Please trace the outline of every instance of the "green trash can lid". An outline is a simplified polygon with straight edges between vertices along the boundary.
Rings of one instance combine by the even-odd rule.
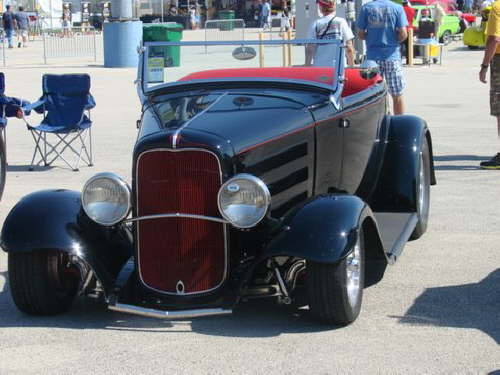
[[[170,31],[181,31],[184,29],[183,25],[175,22],[168,22],[163,24],[165,28],[169,30]]]
[[[179,28],[183,29],[183,25],[175,22],[165,22],[163,23],[155,23],[143,24],[143,28],[148,28],[148,29],[152,28],[163,29],[167,28],[168,29],[175,28]]]

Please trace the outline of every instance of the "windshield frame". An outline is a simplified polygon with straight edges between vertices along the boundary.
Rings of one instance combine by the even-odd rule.
[[[221,82],[248,82],[252,83],[259,82],[265,82],[288,83],[317,88],[330,91],[331,100],[334,105],[338,106],[344,83],[345,55],[345,48],[344,44],[341,40],[335,39],[314,40],[308,39],[298,39],[294,40],[273,40],[265,41],[261,40],[211,41],[167,42],[144,42],[143,47],[139,49],[139,59],[137,79],[136,81],[138,92],[141,102],[145,102],[145,98],[156,91],[171,87],[191,86],[198,83],[203,84]],[[335,59],[331,62],[334,70],[334,78],[331,85],[317,82],[293,79],[284,79],[264,77],[255,78],[249,77],[220,78],[192,80],[188,81],[178,81],[160,84],[149,88],[145,78],[146,74],[147,60],[149,56],[149,51],[150,47],[171,46],[217,46],[232,45],[236,46],[285,45],[289,44],[294,45],[321,45],[332,44],[337,47]]]

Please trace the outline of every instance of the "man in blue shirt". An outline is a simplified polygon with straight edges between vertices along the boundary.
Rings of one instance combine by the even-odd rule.
[[[18,47],[27,47],[28,36],[29,26],[29,17],[25,11],[23,6],[19,6],[19,11],[14,15],[17,25],[18,43]]]
[[[361,40],[365,40],[367,49],[367,59],[376,61],[387,83],[389,93],[392,97],[394,114],[404,114],[403,92],[405,87],[405,82],[402,68],[400,50],[400,43],[407,39],[407,29],[408,23],[402,6],[394,3],[389,0],[374,0],[362,6],[357,22],[358,34]]]
[[[16,27],[16,21],[10,5],[6,5],[6,11],[3,13],[2,18],[3,27],[8,43],[8,48],[13,48],[13,36],[14,30]]]

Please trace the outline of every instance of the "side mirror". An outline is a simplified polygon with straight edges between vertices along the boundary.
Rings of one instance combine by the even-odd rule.
[[[376,76],[380,74],[380,68],[378,64],[375,61],[371,60],[365,60],[360,66],[360,74],[363,79],[370,80],[376,77]]]

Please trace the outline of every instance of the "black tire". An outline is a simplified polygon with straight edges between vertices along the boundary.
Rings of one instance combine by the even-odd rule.
[[[352,259],[349,255],[338,263],[334,264],[319,263],[308,261],[306,268],[306,281],[310,312],[313,317],[323,323],[338,325],[346,325],[351,323],[358,317],[361,308],[364,282],[365,255],[364,252],[364,239],[361,231],[356,246],[359,250],[359,282],[357,293],[355,298],[350,298],[348,291],[348,270],[349,264]]]
[[[421,237],[425,233],[427,229],[430,206],[430,178],[431,180],[430,154],[428,144],[425,139],[422,148],[420,158],[419,177],[417,183],[416,190],[417,214],[418,220],[415,228],[409,240],[415,240]]]
[[[80,272],[75,265],[68,266],[69,258],[66,253],[55,251],[39,251],[41,252],[8,253],[8,265],[9,279],[12,297],[18,309],[27,314],[34,315],[53,315],[67,311],[71,306],[78,291],[80,280]]]
[[[451,43],[451,36],[452,34],[450,30],[445,30],[443,33],[443,34],[440,39],[440,43],[444,43],[442,44],[447,45],[450,43]]]
[[[1,200],[3,193],[5,185],[6,177],[6,159],[4,139],[0,133],[0,200]]]

